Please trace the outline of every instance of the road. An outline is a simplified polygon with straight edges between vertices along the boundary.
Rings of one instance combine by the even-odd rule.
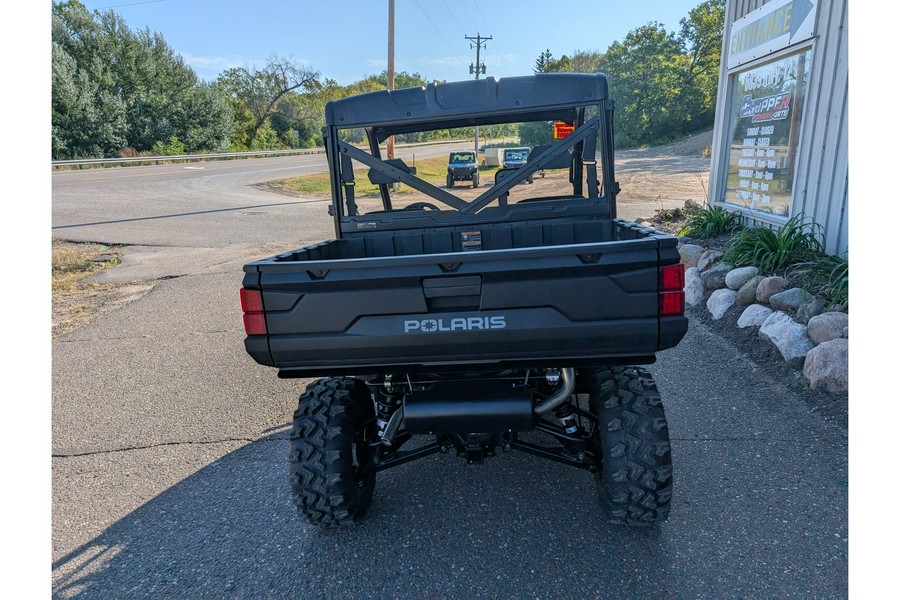
[[[801,597],[838,598],[847,597],[847,433],[820,418],[786,387],[695,320],[679,347],[663,352],[652,369],[668,412],[675,467],[675,493],[669,522],[658,528],[632,531],[603,524],[590,475],[513,451],[472,467],[455,457],[438,455],[380,474],[367,522],[351,530],[321,531],[299,521],[291,503],[287,477],[287,426],[304,382],[281,380],[245,355],[238,294],[244,262],[332,235],[324,201],[282,197],[251,187],[253,183],[311,172],[321,156],[203,164],[203,169],[168,166],[53,173],[53,236],[58,238],[128,244],[123,264],[101,275],[102,281],[152,280],[152,290],[142,298],[53,342],[53,594],[61,598],[459,597],[472,598],[672,597]]]

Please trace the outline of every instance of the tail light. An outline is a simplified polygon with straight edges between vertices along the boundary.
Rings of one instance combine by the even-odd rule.
[[[659,269],[659,310],[660,316],[669,316],[680,315],[684,314],[685,304],[684,287],[685,283],[684,266],[681,262],[674,265],[665,266]]]
[[[262,291],[244,288],[241,288],[240,292],[241,304],[245,330],[247,335],[267,335],[267,330],[261,292]]]

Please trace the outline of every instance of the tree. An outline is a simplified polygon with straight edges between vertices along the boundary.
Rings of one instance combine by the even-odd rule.
[[[605,59],[605,70],[609,76],[610,94],[617,102],[617,130],[620,134],[620,142],[625,146],[647,144],[676,138],[686,133],[690,115],[685,106],[684,84],[687,59],[680,51],[678,40],[659,23],[649,23],[630,32],[623,42],[614,42],[608,49]]]
[[[536,60],[533,70],[535,74],[546,72],[548,64],[552,61],[552,55],[549,49],[543,51]]]
[[[218,87],[226,92],[230,98],[236,113],[240,113],[238,128],[247,127],[243,132],[239,129],[238,136],[250,146],[259,141],[260,132],[267,124],[271,129],[271,117],[276,114],[280,102],[298,90],[313,91],[319,88],[319,74],[290,57],[283,58],[273,54],[261,70],[240,67],[229,69],[222,73],[217,80]]]
[[[706,0],[690,11],[688,17],[680,20],[681,29],[678,38],[682,51],[689,59],[685,76],[685,88],[690,96],[696,99],[693,115],[693,120],[698,128],[709,127],[714,119],[716,92],[718,83],[725,10],[725,0]]]
[[[226,100],[217,90],[199,82],[195,74],[159,34],[144,30],[132,31],[120,16],[111,10],[90,12],[77,0],[53,3],[52,14],[53,70],[52,143],[54,158],[77,156],[111,156],[129,145],[139,151],[150,150],[156,142],[166,142],[174,136],[184,141],[187,151],[226,149],[232,126],[232,114]]]
[[[59,44],[52,44],[51,104],[52,121],[51,130],[51,155],[56,160],[89,158],[113,155],[126,145],[126,131],[125,104],[120,95],[104,89],[84,70],[79,69],[75,61]]]

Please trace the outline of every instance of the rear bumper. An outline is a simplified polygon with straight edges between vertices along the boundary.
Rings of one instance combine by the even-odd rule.
[[[569,321],[552,308],[505,311],[454,313],[451,318],[433,314],[361,318],[347,332],[332,334],[274,335],[266,339],[246,338],[246,350],[258,363],[279,368],[282,376],[321,376],[340,373],[428,372],[438,370],[503,369],[554,365],[563,366],[583,366],[613,364],[647,364],[653,362],[656,350],[675,346],[687,330],[687,318],[678,317],[579,322]]]

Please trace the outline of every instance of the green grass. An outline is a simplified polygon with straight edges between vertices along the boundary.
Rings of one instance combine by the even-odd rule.
[[[708,239],[741,228],[741,218],[739,213],[728,211],[718,206],[713,208],[705,208],[692,213],[688,218],[687,224],[679,231],[677,235]]]
[[[741,230],[725,245],[723,261],[734,266],[752,265],[758,267],[765,274],[781,273],[791,266],[801,263],[819,260],[824,254],[824,248],[821,242],[821,226],[806,220],[803,215],[796,215],[779,229],[771,229],[767,227],[749,227]]]

